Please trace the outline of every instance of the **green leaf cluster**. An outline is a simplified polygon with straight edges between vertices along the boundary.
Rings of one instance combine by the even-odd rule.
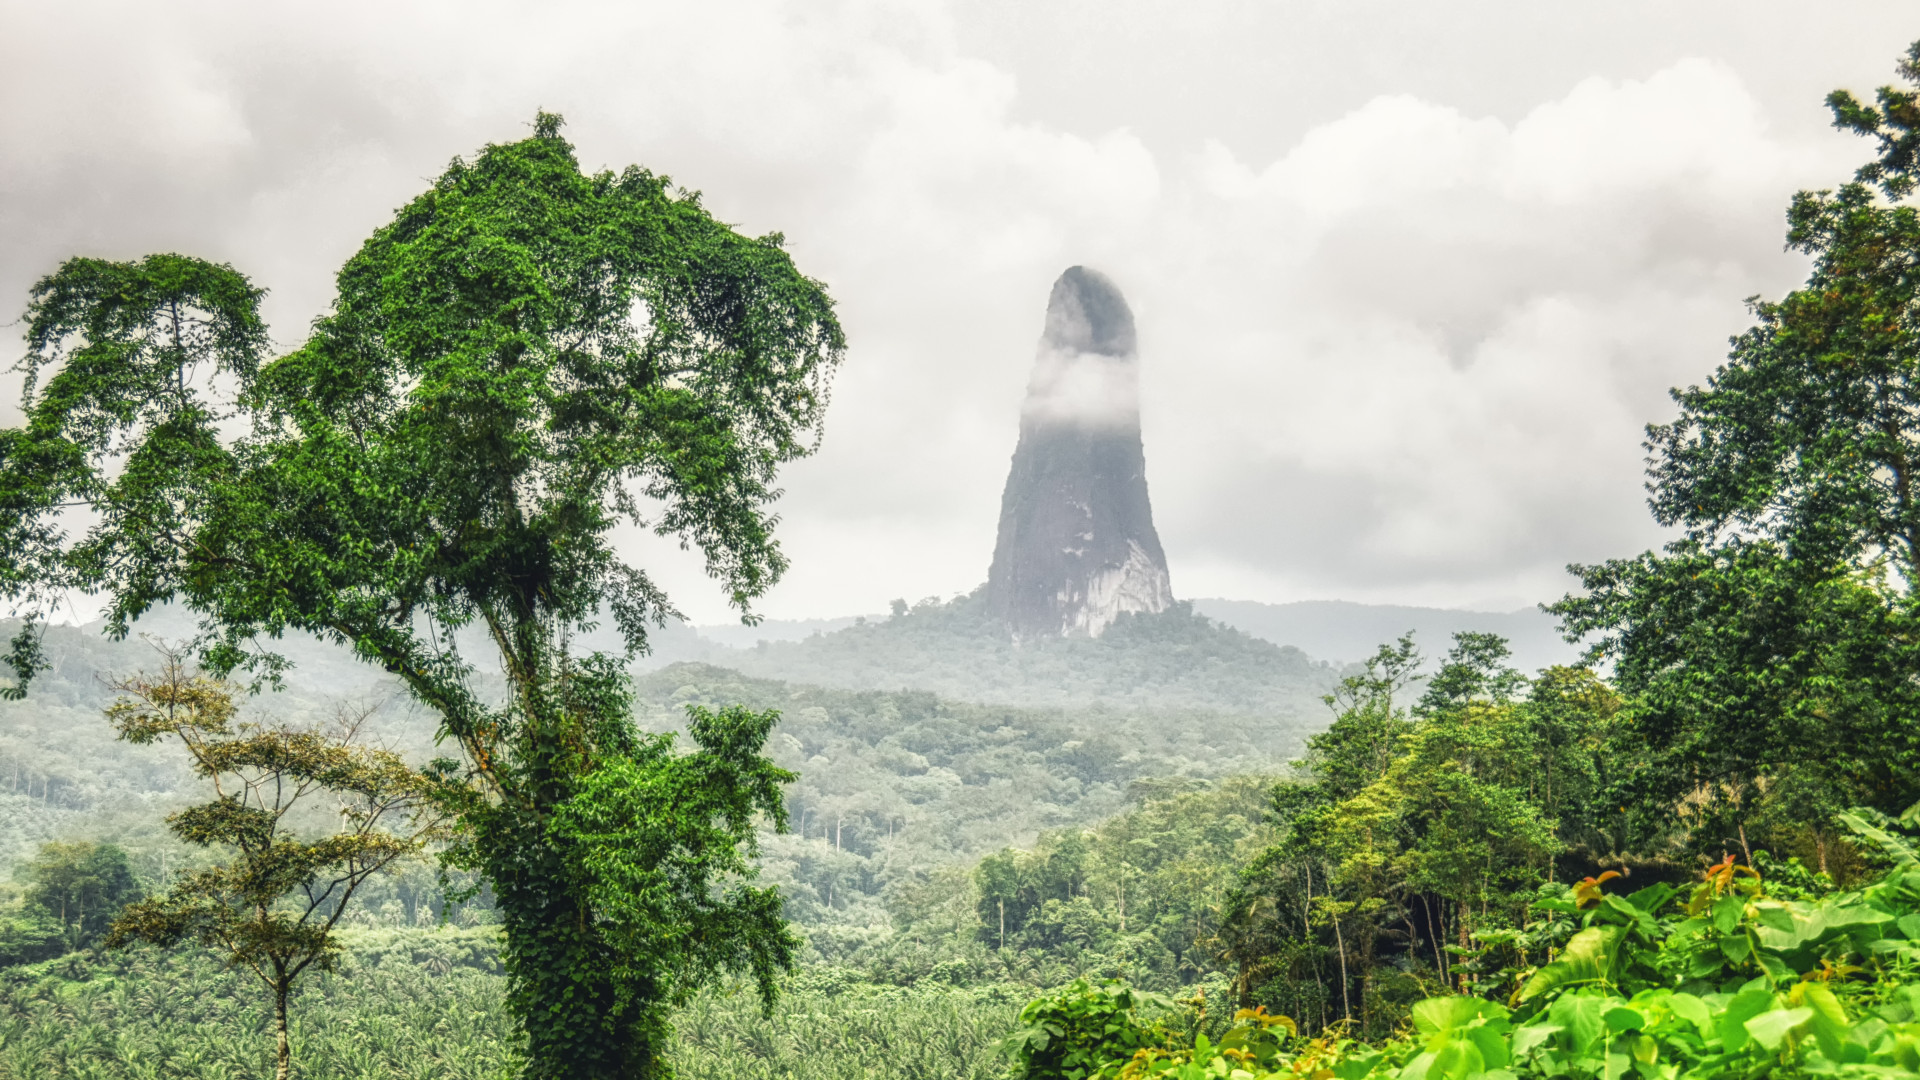
[[[1002,1044],[1014,1062],[1011,1074],[1016,1080],[1087,1080],[1101,1074],[1108,1063],[1119,1058],[1131,1058],[1137,1051],[1161,1048],[1172,1038],[1171,1033],[1145,1015],[1148,1010],[1165,1011],[1172,1006],[1167,999],[1129,986],[1115,979],[1096,983],[1080,978],[1053,994],[1033,1000],[1020,1011],[1019,1026]]]

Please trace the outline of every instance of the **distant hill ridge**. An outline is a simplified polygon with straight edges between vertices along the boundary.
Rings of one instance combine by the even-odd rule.
[[[1383,645],[1412,630],[1426,655],[1433,659],[1446,651],[1455,633],[1465,631],[1495,633],[1507,639],[1512,649],[1514,666],[1530,673],[1551,665],[1577,663],[1579,650],[1562,639],[1556,618],[1534,607],[1503,613],[1407,606],[1362,604],[1344,601],[1307,601],[1278,604],[1208,598],[1191,601],[1194,611],[1269,642],[1296,647],[1317,659],[1339,664],[1362,661]]]
[[[1134,712],[1203,714],[1251,726],[1262,742],[1283,753],[1296,751],[1306,735],[1324,726],[1328,714],[1322,700],[1343,672],[1292,647],[1276,645],[1194,613],[1185,603],[1161,613],[1121,615],[1103,635],[1031,638],[1018,641],[990,611],[983,590],[949,601],[927,600],[877,620],[862,620],[833,631],[786,641],[764,640],[752,649],[727,649],[696,658],[762,678],[848,689],[923,690],[956,700],[1029,707],[1099,707]]]
[[[1529,673],[1553,664],[1571,664],[1578,660],[1578,649],[1562,640],[1555,618],[1533,607],[1504,613],[1342,601],[1304,601],[1279,604],[1205,597],[1191,601],[1192,611],[1263,641],[1300,650],[1309,657],[1339,666],[1361,661],[1410,630],[1429,657],[1444,653],[1456,631],[1495,632],[1510,641],[1516,666]],[[886,621],[885,614],[797,620],[767,620],[753,627],[735,623],[691,627],[703,641],[728,650],[753,648],[758,642],[783,643],[840,632],[860,624]],[[730,653],[706,648],[681,636],[660,645],[662,658],[697,658],[726,666]]]

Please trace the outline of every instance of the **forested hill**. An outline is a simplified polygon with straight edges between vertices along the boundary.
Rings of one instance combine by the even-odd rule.
[[[969,702],[922,691],[864,691],[791,685],[702,664],[678,662],[637,678],[635,704],[642,727],[660,731],[679,725],[687,703],[778,708],[784,716],[768,747],[773,757],[802,776],[789,792],[797,828],[804,823],[817,842],[828,814],[838,830],[835,863],[873,890],[886,876],[862,861],[879,853],[889,829],[896,839],[887,856],[900,866],[926,866],[1029,840],[1039,830],[1100,819],[1118,810],[1142,781],[1268,770],[1300,749],[1296,739],[1257,719],[1195,706],[1151,708],[1109,703],[1031,707]],[[54,626],[44,641],[52,668],[37,679],[24,701],[0,701],[0,873],[44,841],[67,838],[113,839],[158,870],[160,852],[174,844],[164,833],[163,815],[200,793],[178,754],[168,747],[137,747],[116,740],[102,713],[114,696],[110,681],[157,664],[158,654],[144,640],[108,641],[93,627]],[[395,681],[337,649],[308,640],[287,643],[295,665],[282,691],[241,698],[242,718],[270,722],[324,722],[338,710],[375,708],[363,726],[367,736],[420,761],[436,753],[433,720],[411,704]],[[1160,651],[1145,647],[1114,654],[1107,677],[1151,688],[1165,659]],[[1085,662],[1066,670],[1081,681],[1097,678],[1103,670]],[[1223,660],[1216,665],[1231,679],[1238,668]],[[735,657],[761,656],[760,651],[724,651]],[[186,630],[160,619],[160,630]]]
[[[794,835],[767,839],[764,862],[768,878],[782,887],[789,915],[813,930],[825,924],[885,926],[882,893],[1012,843],[1027,844],[1042,830],[1094,824],[1143,797],[1197,787],[1211,778],[1276,770],[1287,747],[1262,741],[1245,722],[1210,714],[1130,712],[1101,707],[1071,710],[958,702],[921,691],[855,691],[791,685],[690,662],[674,665],[636,680],[636,711],[642,726],[658,731],[679,726],[687,704],[743,704],[782,711],[767,747],[769,757],[800,775],[786,795]]]
[[[918,689],[961,700],[1025,706],[1070,707],[1097,706],[1118,711],[1181,712],[1236,717],[1260,744],[1286,753],[1299,748],[1305,736],[1324,727],[1327,712],[1322,699],[1336,683],[1341,671],[1292,647],[1275,645],[1196,614],[1185,603],[1158,615],[1125,615],[1099,637],[1015,639],[989,616],[980,592],[945,602],[929,600],[910,607],[897,603],[894,615],[793,641],[767,641],[752,648],[714,653],[711,661],[757,676],[798,683],[859,689]]]
[[[1181,786],[1181,778],[1208,778],[1275,767],[1286,748],[1262,741],[1245,724],[1203,713],[1126,712],[1098,706],[1085,709],[1028,708],[957,701],[922,691],[859,691],[798,685],[755,678],[705,664],[680,663],[642,677],[635,682],[635,712],[643,729],[677,730],[688,704],[778,709],[782,716],[768,743],[768,754],[801,775],[788,794],[797,832],[803,811],[815,836],[821,819],[838,820],[841,847],[867,850],[879,836],[910,828],[938,832],[940,846],[963,855],[1006,843],[1006,837],[1107,815],[1139,791]]]

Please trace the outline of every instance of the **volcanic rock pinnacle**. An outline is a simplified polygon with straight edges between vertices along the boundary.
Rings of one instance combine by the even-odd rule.
[[[1113,281],[1098,272],[1077,265],[1065,271],[1052,287],[1044,330],[1023,406],[1019,439],[1005,490],[987,593],[988,606],[1018,636],[1100,635],[1122,612],[1161,612],[1173,603],[1165,557],[1151,517],[1140,428],[1138,362],[1133,315]]]

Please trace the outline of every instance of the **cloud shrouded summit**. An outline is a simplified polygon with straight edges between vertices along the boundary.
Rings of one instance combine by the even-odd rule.
[[[1005,488],[987,594],[989,608],[1018,635],[1100,634],[1123,612],[1160,612],[1173,603],[1166,560],[1152,519],[1140,426],[1137,336],[1132,313],[1115,283],[1097,271],[1074,265],[1055,281],[1049,298],[1045,326],[1021,415],[1020,434]]]
[[[1835,0],[1813,21],[1791,0],[1629,0],[1586,6],[1487,0],[1442,8],[1401,0],[1309,7],[1238,2],[737,0],[681,5],[603,2],[301,5],[185,0],[170,4],[0,2],[0,323],[18,317],[33,281],[73,254],[125,259],[168,250],[231,263],[269,290],[267,316],[283,346],[302,340],[346,258],[459,154],[522,137],[536,108],[559,112],[589,168],[646,165],[703,194],[716,215],[753,234],[781,230],[801,269],[830,286],[851,342],[819,454],[784,471],[780,537],[793,569],[758,609],[776,619],[881,611],[889,600],[971,590],[994,552],[996,516],[1032,370],[1037,301],[1066,265],[1094,265],[1123,282],[1137,322],[1155,521],[1183,595],[1282,601],[1316,598],[1511,609],[1560,595],[1566,563],[1613,557],[1661,542],[1642,501],[1642,425],[1672,416],[1666,388],[1704,380],[1748,321],[1744,297],[1779,294],[1803,279],[1804,260],[1782,250],[1784,208],[1795,189],[1840,183],[1872,148],[1829,129],[1825,92],[1879,86],[1916,32],[1910,13],[1884,0]],[[640,529],[618,539],[698,622],[730,617],[697,559]],[[17,423],[18,376],[3,374],[17,354],[0,355],[0,423]]]

